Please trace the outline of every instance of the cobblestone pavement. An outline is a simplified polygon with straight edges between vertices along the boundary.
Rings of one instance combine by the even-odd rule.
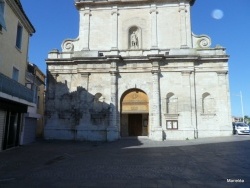
[[[166,141],[160,142],[152,141],[146,138],[132,139],[124,139],[114,142],[109,143],[105,142],[83,142],[61,141],[39,141],[33,144],[16,148],[9,150],[0,152],[0,187],[30,188],[97,188],[147,188],[181,188],[220,187],[224,188],[233,187],[250,187],[250,136],[246,135],[214,138],[206,138],[194,140],[176,141]]]

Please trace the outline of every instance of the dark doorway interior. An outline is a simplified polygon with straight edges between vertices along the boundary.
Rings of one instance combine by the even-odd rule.
[[[129,136],[141,136],[142,134],[142,114],[129,114],[128,119],[128,126]]]
[[[7,115],[7,119],[5,127],[5,134],[3,146],[3,149],[6,149],[14,147],[19,145],[19,141],[20,127],[20,122],[21,118],[20,117],[20,113],[12,112],[8,112]]]

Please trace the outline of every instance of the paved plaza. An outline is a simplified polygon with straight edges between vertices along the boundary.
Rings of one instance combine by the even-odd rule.
[[[173,187],[177,188],[224,187],[250,187],[250,136],[237,136],[213,138],[204,138],[195,140],[173,141],[168,140],[160,142],[152,141],[147,138],[122,139],[114,142],[83,142],[61,141],[38,141],[30,145],[23,146],[9,150],[0,153],[0,187],[31,188],[92,188],[96,187],[115,188],[169,188]]]

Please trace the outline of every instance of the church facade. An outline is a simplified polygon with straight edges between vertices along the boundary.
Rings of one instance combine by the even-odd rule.
[[[219,46],[211,47],[211,39],[205,35],[196,35],[192,33],[191,26],[190,11],[195,2],[194,0],[162,0],[158,1],[146,0],[129,0],[125,1],[115,0],[110,1],[94,0],[90,1],[78,0],[75,4],[79,14],[80,21],[79,26],[79,36],[75,39],[67,39],[62,42],[62,51],[52,50],[46,59],[47,67],[46,121],[44,133],[46,139],[88,140],[97,141],[113,141],[123,137],[146,136],[153,140],[176,139],[190,139],[215,136],[227,136],[232,135],[230,98],[228,76],[228,61],[229,57],[226,53],[224,48]]]

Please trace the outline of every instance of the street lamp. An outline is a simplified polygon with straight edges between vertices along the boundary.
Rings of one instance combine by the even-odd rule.
[[[242,92],[240,90],[240,95],[235,95],[238,96],[239,96],[241,100],[241,108],[243,120],[244,123],[244,112],[243,101]]]
[[[243,101],[242,92],[240,91],[241,105],[241,109],[242,107],[241,111],[242,110],[243,122],[245,122],[244,119],[244,114]]]

